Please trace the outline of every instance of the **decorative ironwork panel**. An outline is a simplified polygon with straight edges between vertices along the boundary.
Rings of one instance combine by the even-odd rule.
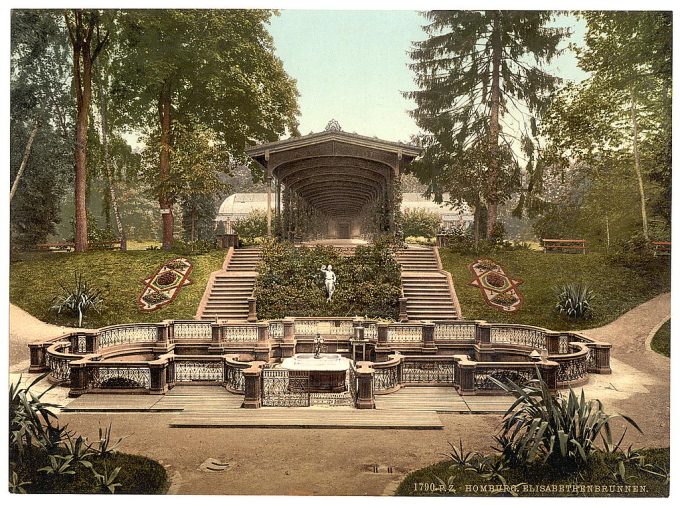
[[[296,320],[294,325],[295,335],[316,335],[318,330],[319,320],[308,320],[300,321]]]
[[[534,349],[544,349],[546,346],[545,339],[545,335],[543,331],[524,328],[502,327],[493,327],[491,330],[491,341],[492,343],[525,345]]]
[[[225,367],[225,378],[224,380],[227,386],[234,391],[243,392],[245,391],[245,378],[242,369],[226,364]]]
[[[70,378],[70,360],[66,358],[54,356],[47,352],[47,359],[46,363],[50,371],[50,375],[54,380],[61,381],[68,381]]]
[[[474,374],[474,386],[476,390],[484,391],[485,390],[500,390],[500,387],[493,382],[492,378],[505,383],[512,381],[521,386],[535,378],[535,371],[528,369],[521,369],[516,367],[510,368],[488,368],[481,369],[478,367]]]
[[[344,392],[336,393],[310,393],[310,405],[342,406],[347,406],[354,407],[356,402],[348,390]]]
[[[156,342],[158,338],[158,328],[154,325],[132,325],[128,326],[120,326],[115,328],[104,330],[99,333],[99,347],[104,348],[122,344],[126,344],[142,342]]]
[[[404,359],[402,369],[402,382],[429,384],[427,383],[448,384],[454,384],[454,364],[453,360],[441,361],[411,361]]]
[[[559,337],[558,348],[558,353],[561,354],[568,354],[569,352],[569,342],[570,340],[568,336],[561,336]]]
[[[175,339],[212,339],[212,322],[191,322],[177,323],[174,323],[174,335]]]
[[[347,371],[347,377],[346,381],[348,388],[352,401],[356,402],[358,391],[358,382],[356,374],[356,368],[354,362],[350,362],[350,366]]]
[[[353,336],[354,332],[354,329],[352,321],[340,320],[342,321],[330,321],[331,326],[330,333],[334,335],[340,335]]]
[[[378,336],[378,327],[376,323],[371,323],[364,326],[364,338],[366,339],[373,340],[377,340]]]
[[[269,337],[277,339],[284,337],[284,326],[282,322],[270,322],[269,327]]]
[[[422,328],[419,326],[392,326],[388,328],[388,342],[407,343],[413,343],[422,342]]]
[[[280,369],[273,368],[262,370],[262,405],[272,407],[306,407],[310,405],[309,386],[309,372],[297,371],[291,377],[291,371],[284,369]]]
[[[577,381],[586,378],[588,373],[588,354],[579,358],[570,359],[565,361],[560,359],[557,374],[557,379],[558,383],[571,382]]]
[[[143,388],[147,389],[150,388],[151,376],[149,367],[122,367],[97,366],[91,368],[91,374],[89,383],[91,388]]]
[[[224,377],[222,361],[181,360],[175,360],[175,382],[208,381],[222,382]]]
[[[225,342],[236,342],[243,343],[258,342],[258,330],[256,326],[251,326],[246,325],[242,326],[226,326],[222,328],[223,332],[222,339]]]
[[[86,336],[84,335],[78,335],[77,338],[77,352],[80,353],[85,353],[87,349],[86,344]]]
[[[463,323],[459,324],[449,323],[437,323],[435,326],[435,340],[475,340],[476,336],[476,325]]]
[[[399,382],[398,369],[398,365],[386,368],[375,369],[373,381],[374,392],[382,392],[388,390],[397,386]]]

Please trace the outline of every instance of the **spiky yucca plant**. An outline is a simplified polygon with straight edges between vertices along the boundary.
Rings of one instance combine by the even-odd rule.
[[[556,289],[557,300],[556,309],[560,314],[565,314],[568,318],[576,320],[591,318],[593,313],[592,302],[596,296],[587,284],[577,283],[571,283],[562,286]]]
[[[103,302],[101,291],[89,284],[83,277],[81,273],[76,273],[75,278],[74,285],[70,287],[60,283],[62,293],[54,298],[51,309],[58,314],[65,312],[69,313],[74,317],[78,317],[78,327],[82,327],[83,316],[87,311],[92,310],[99,312]]]
[[[502,430],[497,439],[500,446],[499,450],[507,463],[516,465],[537,463],[570,464],[575,465],[587,462],[591,454],[599,449],[595,443],[601,438],[603,451],[611,451],[619,447],[620,442],[614,446],[610,424],[610,420],[615,416],[619,416],[640,432],[642,431],[634,420],[624,415],[610,415],[604,412],[604,405],[598,400],[586,400],[582,389],[579,397],[570,387],[568,395],[551,393],[537,370],[537,379],[522,387],[509,380],[505,383],[494,379],[497,385],[515,397],[515,401],[505,413],[502,424]]]

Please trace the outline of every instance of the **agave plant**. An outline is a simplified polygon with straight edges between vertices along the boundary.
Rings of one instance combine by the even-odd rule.
[[[593,311],[591,302],[594,300],[594,294],[587,284],[575,283],[571,283],[562,286],[556,289],[557,300],[556,309],[560,314],[565,314],[568,318],[576,320],[588,318],[592,317]]]
[[[51,309],[58,314],[65,312],[69,313],[74,317],[78,317],[78,327],[82,327],[82,322],[84,314],[90,310],[99,312],[102,306],[103,299],[101,291],[89,284],[83,277],[81,273],[76,273],[74,286],[69,287],[60,283],[62,293],[54,298],[52,304]]]
[[[586,400],[582,389],[579,397],[571,388],[567,395],[551,393],[537,370],[537,379],[522,387],[509,380],[507,384],[493,379],[497,385],[514,396],[515,400],[504,415],[501,433],[497,441],[501,446],[500,452],[508,462],[522,462],[526,464],[552,462],[558,464],[570,463],[575,464],[587,462],[590,455],[598,449],[596,443],[601,438],[605,451],[614,449],[610,421],[615,416],[619,416],[642,433],[635,421],[625,415],[610,415],[605,413],[603,404],[598,400]]]

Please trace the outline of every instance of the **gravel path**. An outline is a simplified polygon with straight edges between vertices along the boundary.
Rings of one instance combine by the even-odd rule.
[[[467,450],[489,451],[493,443],[491,437],[499,427],[500,415],[480,415],[441,414],[444,430],[272,429],[214,429],[168,428],[169,415],[148,413],[111,414],[99,413],[62,413],[59,418],[72,429],[96,440],[98,428],[112,423],[115,437],[127,435],[120,450],[145,455],[160,461],[167,467],[172,480],[170,493],[191,494],[222,494],[379,495],[392,492],[398,482],[407,472],[444,459],[450,442],[457,443],[461,438]],[[629,430],[628,441],[645,447],[669,445],[670,391],[670,360],[645,348],[645,341],[650,331],[670,314],[670,294],[664,294],[632,310],[609,325],[584,332],[591,337],[612,343],[612,375],[593,375],[585,390],[588,397],[603,400],[607,411],[625,414],[635,419],[645,432],[644,436]],[[14,371],[25,370],[28,365],[28,341],[60,335],[69,329],[43,323],[13,305],[10,312],[10,362]],[[209,472],[202,466],[209,457],[230,465],[223,472]],[[377,463],[379,472],[372,472]]]

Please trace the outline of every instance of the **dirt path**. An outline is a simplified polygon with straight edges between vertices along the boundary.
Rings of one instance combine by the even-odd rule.
[[[590,337],[612,344],[611,359],[612,375],[591,375],[591,380],[585,388],[586,395],[590,398],[598,398],[604,402],[607,412],[616,412],[632,417],[641,427],[645,435],[629,432],[630,440],[639,446],[668,446],[669,441],[670,403],[670,359],[649,349],[646,344],[648,336],[658,325],[669,318],[671,311],[671,293],[665,293],[633,309],[613,322],[602,327],[583,331]]]
[[[10,372],[21,372],[28,369],[30,357],[27,345],[32,342],[57,337],[75,329],[74,328],[64,327],[49,324],[41,321],[17,306],[10,303],[9,324],[10,324],[9,337],[9,342],[10,346],[9,355]]]
[[[179,494],[380,495],[393,490],[397,481],[408,472],[444,459],[450,442],[457,443],[461,438],[467,450],[490,451],[500,420],[498,415],[440,414],[444,430],[273,429],[210,429],[168,428],[168,422],[173,415],[141,413],[62,413],[59,418],[72,429],[96,440],[98,428],[112,423],[115,437],[127,435],[120,450],[145,455],[160,461],[166,466],[173,481],[170,492]],[[670,294],[665,294],[637,307],[607,326],[585,332],[592,338],[612,343],[612,375],[593,375],[585,389],[588,396],[600,398],[608,411],[615,411],[633,417],[647,432],[642,436],[629,431],[630,436],[638,446],[669,446],[669,359],[645,349],[645,340],[650,331],[670,313]],[[11,341],[10,363],[16,368],[27,365],[28,351],[25,344],[33,340],[58,335],[67,329],[42,323],[13,305],[10,313]],[[230,466],[223,472],[210,472],[200,466],[210,457]],[[379,465],[378,474],[372,471],[372,465]],[[386,466],[392,466],[392,473],[387,473]]]

